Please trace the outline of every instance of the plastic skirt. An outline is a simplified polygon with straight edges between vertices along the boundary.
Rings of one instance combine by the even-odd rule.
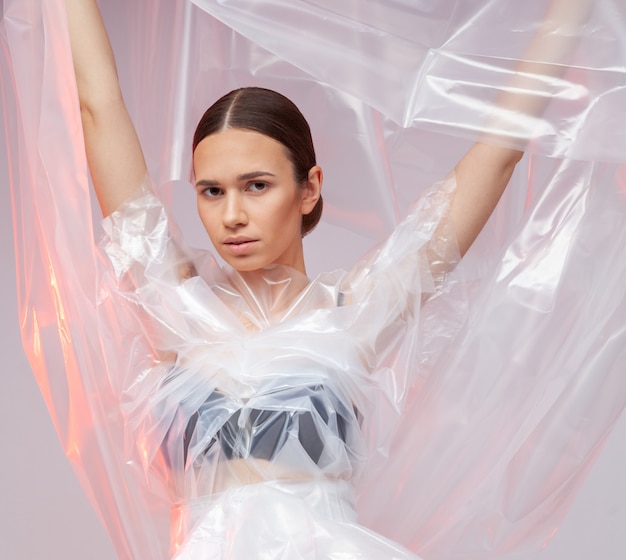
[[[175,552],[173,558],[180,560],[247,558],[296,560],[315,559],[339,560],[345,558],[356,559],[407,560],[419,558],[408,550],[356,524],[355,496],[352,487],[344,481],[312,480],[308,481],[276,481],[239,487],[216,495],[208,500],[177,506],[174,516],[184,525],[183,532],[189,536]]]

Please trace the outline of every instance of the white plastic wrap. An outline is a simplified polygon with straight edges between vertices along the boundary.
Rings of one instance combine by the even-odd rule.
[[[125,457],[135,459],[140,450],[141,472],[151,487],[161,489],[172,503],[172,552],[178,558],[296,558],[367,554],[369,558],[390,559],[395,549],[376,536],[348,523],[355,520],[353,487],[359,488],[363,468],[379,454],[388,455],[388,443],[406,404],[407,392],[462,323],[466,305],[454,274],[433,276],[429,271],[452,267],[456,253],[453,233],[444,221],[454,184],[453,176],[425,195],[389,238],[349,271],[321,274],[311,282],[301,273],[284,265],[246,273],[218,267],[208,255],[193,256],[173,238],[165,210],[146,186],[105,221],[102,248],[112,264],[102,271],[98,294],[102,338],[128,350],[106,356],[112,386],[120,396],[125,426]],[[288,523],[285,534],[272,526],[272,513],[258,506],[268,500],[276,510],[292,511],[298,498],[320,510],[321,520],[301,507],[307,534]],[[437,313],[441,300],[456,308],[456,322]],[[350,514],[337,520],[331,514],[338,508]],[[260,541],[251,536],[268,532]],[[402,552],[397,558],[414,557]]]
[[[359,522],[427,558],[487,558],[538,546],[552,535],[626,400],[626,299],[626,182],[622,163],[626,150],[624,7],[615,1],[595,2],[567,71],[560,78],[542,78],[532,95],[552,97],[541,119],[493,120],[493,103],[505,89],[545,14],[545,2],[426,2],[414,7],[398,2],[225,1],[105,3],[105,20],[116,9],[125,14],[128,29],[113,38],[125,90],[153,175],[159,184],[189,178],[191,129],[207,105],[233,87],[253,84],[271,87],[291,96],[311,122],[319,160],[326,172],[324,222],[307,246],[308,271],[346,267],[400,223],[411,203],[447,174],[471,142],[500,122],[499,141],[528,150],[491,222],[455,273],[468,279],[464,288],[454,280],[439,297],[407,313],[403,275],[390,283],[400,290],[382,299],[402,308],[402,321],[364,297],[364,325],[375,334],[390,317],[394,339],[366,345],[389,353],[365,352],[368,375],[359,373],[354,343],[328,332],[353,308],[337,304],[346,276],[328,273],[311,282],[297,311],[267,327],[244,299],[237,305],[224,286],[224,275],[204,257],[194,256],[199,274],[182,282],[193,295],[193,312],[180,313],[176,302],[187,297],[177,284],[180,267],[169,270],[169,282],[150,281],[139,302],[159,322],[142,321],[132,292],[111,290],[94,272],[108,267],[96,247],[80,128],[62,1],[4,0],[2,39],[8,65],[2,66],[6,110],[14,113],[20,133],[11,143],[16,232],[20,241],[21,315],[24,343],[63,444],[123,558],[166,558],[179,533],[170,541],[171,510],[183,520],[210,515],[246,502],[254,513],[277,490],[296,521],[293,495],[322,533],[333,534],[322,518],[354,526],[350,489],[327,480],[349,480],[356,485]],[[259,366],[259,352],[296,387],[310,391],[310,378],[298,385],[291,358],[324,357],[324,370],[350,372],[336,378],[344,410],[354,404],[353,436],[325,438],[326,468],[310,460],[306,480],[290,495],[279,483],[228,489],[240,499],[213,501],[209,512],[192,500],[225,489],[214,478],[200,491],[192,485],[205,477],[172,468],[171,460],[181,460],[181,440],[167,435],[178,421],[183,432],[189,417],[173,420],[184,403],[177,397],[168,402],[164,382],[176,359],[182,390],[203,402],[213,389],[193,385],[217,356],[206,341],[242,331],[242,315],[260,331],[254,351],[230,348],[232,363],[217,354],[229,380],[243,364]],[[162,193],[191,245],[200,243],[190,204],[191,189],[177,182]],[[253,478],[284,480],[271,456],[270,466],[251,459]],[[418,293],[428,276],[415,264],[410,289]],[[398,260],[397,238],[390,238],[387,254]],[[275,349],[295,348],[284,361],[276,358]],[[254,548],[259,557],[277,557],[271,548]],[[191,558],[216,557],[187,546]],[[348,509],[330,515],[333,499]],[[168,465],[162,442],[173,442]],[[203,460],[206,440],[192,450]],[[248,535],[268,531],[243,524]],[[322,432],[333,422],[316,421]]]

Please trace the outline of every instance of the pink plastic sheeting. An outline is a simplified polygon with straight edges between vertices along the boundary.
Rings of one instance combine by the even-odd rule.
[[[567,72],[560,79],[546,80],[536,95],[552,97],[542,119],[519,119],[517,129],[502,131],[502,141],[512,145],[533,140],[492,220],[463,262],[469,290],[469,311],[461,332],[447,343],[444,358],[422,372],[387,458],[373,461],[360,484],[360,521],[429,558],[487,558],[538,545],[552,534],[625,401],[626,183],[622,163],[626,150],[624,6],[596,1]],[[159,183],[189,177],[189,140],[194,123],[207,105],[230,88],[252,84],[272,87],[292,97],[311,121],[320,161],[326,173],[324,225],[308,240],[308,272],[349,265],[397,224],[412,200],[448,172],[470,143],[495,122],[489,117],[493,101],[506,86],[542,16],[546,3],[426,2],[410,7],[399,2],[197,2],[107,2],[103,9],[112,29],[121,77],[152,173]],[[96,315],[95,252],[91,234],[90,201],[62,2],[5,1],[2,25],[5,113],[17,132],[11,145],[21,309],[24,344],[67,453],[108,528],[121,558],[167,558],[170,504],[150,474],[144,472],[120,410],[120,374],[109,365],[125,357],[107,336],[115,320],[102,325]],[[190,189],[177,184],[166,191],[186,238],[194,245],[200,243],[200,227],[194,222]]]

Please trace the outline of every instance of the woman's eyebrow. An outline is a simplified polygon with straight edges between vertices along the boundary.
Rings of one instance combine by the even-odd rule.
[[[236,179],[238,181],[245,181],[265,176],[275,177],[275,174],[265,171],[254,171],[246,173],[237,176]],[[195,187],[203,187],[207,188],[219,186],[220,182],[213,180],[200,180],[195,183]]]
[[[260,177],[261,176],[269,176],[276,177],[273,173],[265,171],[251,171],[253,172],[246,173],[238,176],[236,180],[243,181],[248,180]]]
[[[195,186],[198,187],[204,187],[208,188],[218,186],[219,183],[217,181],[203,180],[198,180],[200,181],[196,181]]]

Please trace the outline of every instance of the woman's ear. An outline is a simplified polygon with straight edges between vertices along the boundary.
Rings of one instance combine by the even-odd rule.
[[[323,173],[321,167],[316,165],[310,169],[307,180],[302,187],[302,197],[300,207],[300,211],[302,215],[306,215],[313,211],[321,195],[321,192],[323,180]]]

